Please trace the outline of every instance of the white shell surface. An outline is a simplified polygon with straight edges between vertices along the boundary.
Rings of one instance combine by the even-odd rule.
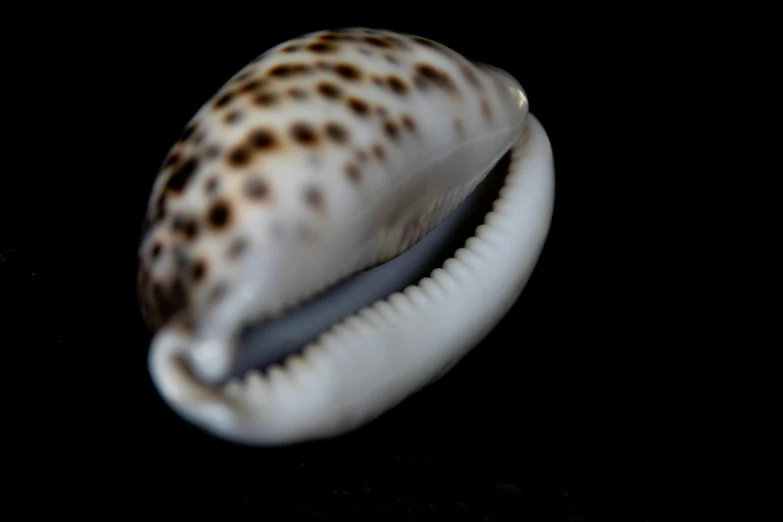
[[[240,326],[282,312],[349,275],[399,254],[439,223],[481,179],[521,133],[529,106],[519,83],[500,70],[474,64],[444,46],[419,37],[369,29],[313,32],[275,47],[244,68],[199,110],[171,151],[154,186],[149,205],[148,227],[140,248],[139,290],[147,319],[155,326],[162,326],[157,339],[178,335],[186,363],[202,380],[216,382],[227,375],[234,359],[233,344]]]

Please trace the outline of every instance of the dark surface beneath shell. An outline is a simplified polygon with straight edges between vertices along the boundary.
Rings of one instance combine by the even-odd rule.
[[[231,376],[239,376],[252,369],[264,369],[272,364],[280,362],[290,355],[298,352],[321,333],[347,316],[410,285],[416,284],[444,262],[473,235],[492,207],[504,182],[510,160],[510,153],[506,153],[468,197],[437,227],[410,249],[395,258],[369,270],[357,274],[306,303],[275,319],[247,327],[242,333],[238,358]]]

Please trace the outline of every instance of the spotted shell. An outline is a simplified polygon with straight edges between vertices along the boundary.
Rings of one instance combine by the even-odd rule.
[[[437,225],[480,183],[488,171],[520,136],[528,116],[528,101],[519,83],[504,71],[472,62],[447,47],[421,37],[381,30],[354,28],[306,34],[270,49],[238,72],[195,114],[165,159],[150,196],[141,246],[138,291],[145,318],[162,339],[176,331],[177,343],[184,345],[191,373],[203,381],[215,383],[226,377],[234,358],[238,332],[243,326],[279,315],[351,275],[388,260],[409,249]]]

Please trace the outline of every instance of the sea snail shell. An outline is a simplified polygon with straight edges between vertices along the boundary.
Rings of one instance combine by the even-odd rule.
[[[527,98],[516,80],[498,69],[472,63],[450,49],[420,37],[368,28],[311,33],[274,47],[243,69],[198,111],[168,155],[153,188],[140,249],[139,294],[145,318],[156,329],[149,355],[150,374],[162,397],[179,415],[217,436],[242,443],[272,445],[337,435],[365,424],[447,371],[491,330],[517,299],[536,263],[548,231],[554,199],[554,175],[550,144],[539,122],[528,114]],[[472,213],[491,176],[503,176],[501,189],[483,223],[447,260],[431,264],[454,236],[458,222]],[[510,151],[508,172],[486,175]]]

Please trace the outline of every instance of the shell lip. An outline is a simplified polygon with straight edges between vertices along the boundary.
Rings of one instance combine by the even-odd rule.
[[[463,202],[441,223],[405,252],[390,260],[356,274],[303,301],[274,318],[267,318],[247,324],[240,333],[238,355],[233,371],[222,383],[253,370],[265,371],[275,364],[283,364],[286,358],[299,354],[324,331],[362,309],[397,292],[402,292],[408,285],[415,284],[439,267],[457,251],[483,222],[500,192],[510,164],[510,152],[506,152],[491,171]],[[309,336],[296,335],[299,329],[311,332]],[[274,349],[269,353],[269,345],[283,349]]]
[[[166,402],[176,413],[215,436],[241,443],[257,445],[277,445],[336,435],[360,426],[390,408],[449,369],[492,329],[519,296],[535,265],[548,232],[554,200],[554,173],[550,144],[540,123],[530,114],[524,133],[514,145],[511,166],[493,208],[471,238],[450,258],[421,281],[341,321],[298,354],[288,357],[283,364],[272,365],[265,374],[254,370],[219,387],[205,386],[183,368],[181,347],[187,336],[181,330],[164,328],[153,340],[149,357],[150,376]]]
[[[216,346],[214,340],[198,341],[194,339],[187,341],[194,347],[181,357],[190,374],[210,387],[221,387],[234,378],[241,378],[250,371],[257,370],[265,373],[271,366],[283,364],[288,357],[298,355],[324,331],[362,309],[397,292],[402,292],[408,286],[416,283],[440,266],[458,250],[482,223],[498,197],[510,165],[510,151],[506,151],[485,177],[446,219],[407,250],[390,260],[347,277],[280,311],[248,322],[223,346]],[[176,316],[169,320],[178,321],[182,317]]]

